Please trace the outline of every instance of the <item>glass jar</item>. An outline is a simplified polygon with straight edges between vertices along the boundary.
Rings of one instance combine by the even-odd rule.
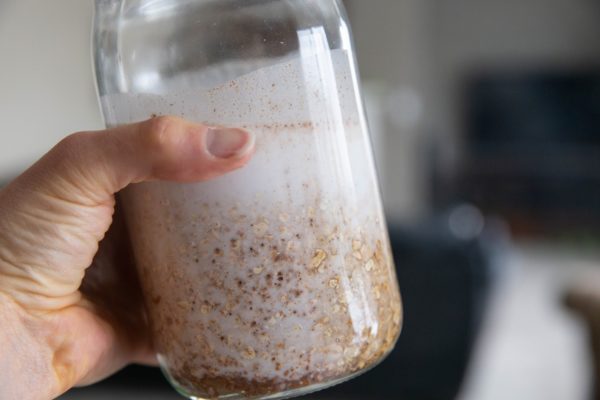
[[[245,128],[256,134],[256,153],[247,167],[210,182],[187,184],[156,182],[131,185],[121,195],[160,364],[173,386],[188,398],[272,399],[299,395],[341,382],[377,364],[391,351],[399,334],[402,317],[400,299],[362,104],[349,27],[341,2],[334,0],[96,0],[94,41],[97,84],[105,122],[108,127],[168,114],[207,124]]]

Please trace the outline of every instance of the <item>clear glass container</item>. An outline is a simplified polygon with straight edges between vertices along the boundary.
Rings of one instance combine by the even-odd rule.
[[[274,399],[303,394],[341,382],[377,364],[391,351],[399,334],[403,315],[359,88],[350,31],[341,2],[334,0],[95,0],[94,59],[100,101],[107,127],[169,114],[208,124],[246,128],[256,135],[256,153],[247,167],[210,182],[187,184],[156,182],[131,185],[121,195],[161,367],[174,387],[188,398],[227,399]]]

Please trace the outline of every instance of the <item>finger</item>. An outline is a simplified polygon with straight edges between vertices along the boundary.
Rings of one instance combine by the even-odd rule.
[[[119,206],[117,205],[111,226],[107,232],[105,238],[100,242],[98,250],[91,265],[88,269],[80,287],[81,294],[93,304],[96,310],[115,327],[119,328],[132,343],[137,343],[141,342],[139,335],[146,335],[148,331],[148,323],[143,302],[142,290],[136,271],[134,258],[129,239],[127,228]]]
[[[67,137],[34,167],[31,175],[37,176],[41,171],[59,174],[65,183],[80,188],[69,192],[73,198],[68,200],[76,201],[100,203],[129,184],[148,180],[164,180],[186,182],[207,180],[241,167],[248,161],[254,146],[253,136],[249,132],[240,129],[212,128],[202,125],[197,125],[175,117],[155,117],[145,122],[122,126],[105,131],[78,133]],[[49,182],[47,189],[52,192],[56,191],[64,192],[64,188],[52,181],[45,180],[39,184]]]
[[[0,192],[0,291],[8,292],[17,302],[30,308],[43,310],[63,308],[76,303],[79,299],[78,289],[85,270],[91,263],[99,242],[109,227],[114,209],[114,193],[131,183],[152,180],[168,180],[186,182],[210,179],[243,166],[250,159],[254,146],[253,136],[248,132],[238,129],[211,128],[190,123],[174,117],[158,117],[147,121],[103,131],[74,134],[63,140],[31,168]]]
[[[142,289],[135,268],[135,264],[124,219],[117,201],[117,205],[111,226],[101,243],[92,264],[87,270],[80,289],[83,296],[93,304],[95,312],[110,324],[117,333],[120,344],[116,347],[128,350],[119,354],[126,355],[125,361],[153,365],[157,363],[150,336],[151,331],[143,301]],[[118,361],[113,367],[112,371],[119,369]],[[102,365],[111,365],[105,361]]]

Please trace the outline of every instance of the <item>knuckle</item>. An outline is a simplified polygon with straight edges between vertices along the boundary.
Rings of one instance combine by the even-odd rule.
[[[171,146],[174,142],[175,139],[173,133],[176,129],[176,127],[179,122],[176,117],[168,116],[159,116],[148,121],[148,125],[144,136],[147,142],[152,149],[160,150]]]
[[[89,135],[85,132],[78,132],[69,135],[62,139],[56,146],[56,150],[60,155],[68,156],[73,154],[77,154],[83,149],[86,144],[86,140]]]

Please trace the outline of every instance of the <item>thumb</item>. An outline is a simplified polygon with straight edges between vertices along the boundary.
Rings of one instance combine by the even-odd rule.
[[[241,167],[247,163],[254,149],[254,137],[248,132],[240,129],[214,128],[195,124],[173,117],[158,117],[147,121],[102,131],[72,134],[63,140],[33,166],[0,192],[0,292],[5,292],[27,308],[43,310],[62,308],[76,303],[79,299],[78,289],[84,274],[111,222],[114,209],[114,194],[131,183],[154,180],[189,182],[211,179]]]
[[[155,117],[137,124],[127,125],[104,131],[74,134],[66,138],[60,143],[36,165],[31,169],[52,168],[48,173],[62,176],[64,181],[70,180],[80,190],[70,191],[71,195],[81,197],[69,200],[86,203],[96,203],[104,201],[118,191],[131,183],[153,180],[164,180],[184,182],[199,181],[213,178],[240,167],[247,162],[254,145],[253,135],[241,129],[213,128],[194,124],[175,117]],[[50,189],[64,191],[64,187],[58,187],[53,179]]]

